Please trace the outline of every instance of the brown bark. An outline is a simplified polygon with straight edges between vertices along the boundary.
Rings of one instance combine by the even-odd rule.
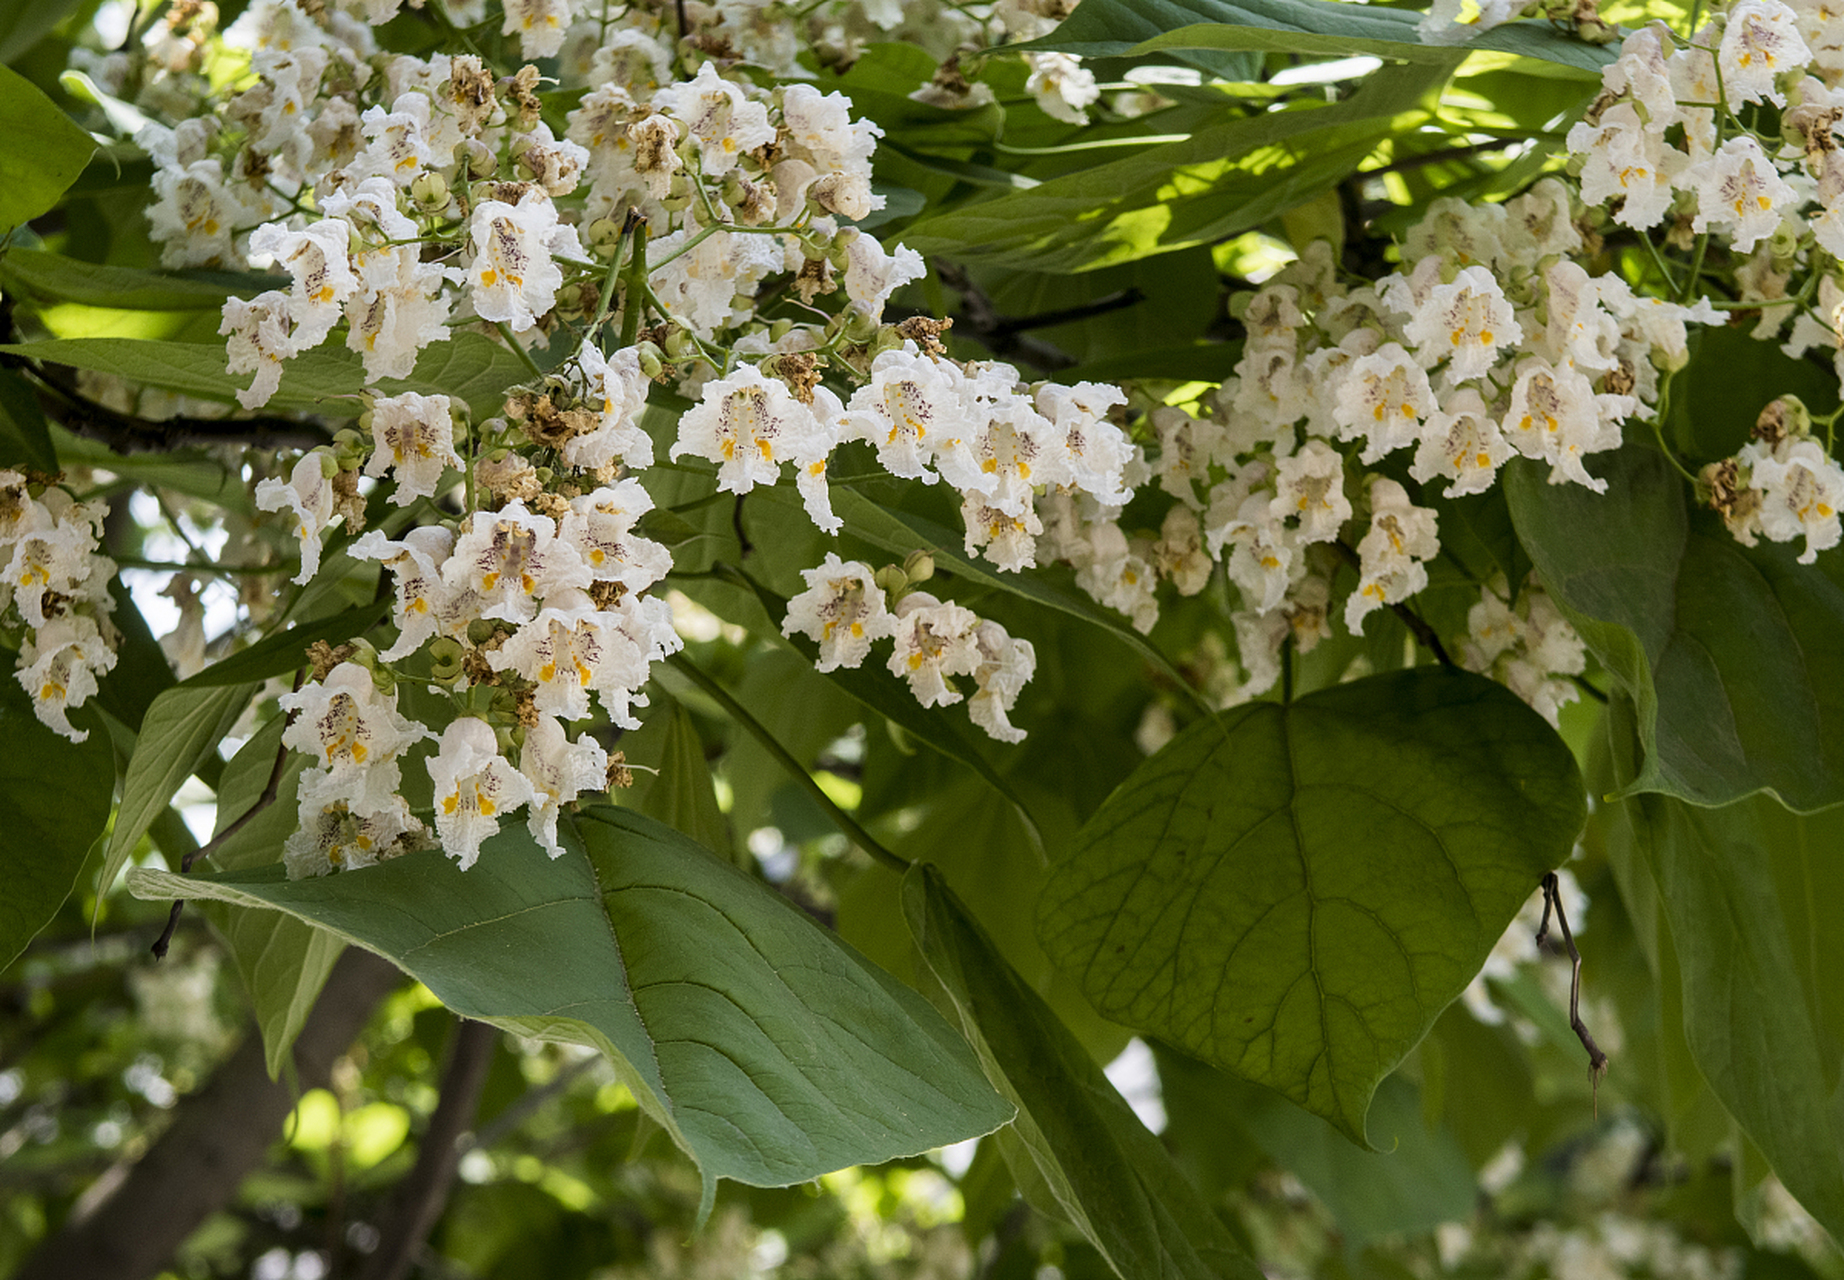
[[[245,1176],[260,1164],[293,1105],[294,1093],[287,1083],[268,1078],[260,1036],[251,1034],[201,1089],[178,1102],[170,1126],[121,1180],[120,1185],[81,1220],[68,1221],[29,1257],[12,1280],[142,1280],[158,1273],[189,1234],[234,1197]],[[335,966],[293,1049],[301,1089],[325,1085],[333,1064],[365,1026],[377,1004],[403,979],[399,970],[385,960],[355,947],[347,950]]]

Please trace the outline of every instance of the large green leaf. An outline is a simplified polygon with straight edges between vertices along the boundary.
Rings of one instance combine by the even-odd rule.
[[[1513,520],[1546,588],[1637,706],[1644,761],[1629,790],[1665,792],[1701,804],[1720,805],[1765,790],[1802,813],[1844,801],[1844,591],[1844,557],[1826,552],[1815,567],[1798,565],[1796,547],[1774,544],[1742,548],[1709,511],[1691,512],[1689,488],[1656,450],[1631,444],[1597,467],[1610,483],[1607,497],[1574,485],[1550,486],[1534,464],[1514,463],[1505,479]]]
[[[0,133],[7,141],[0,149],[0,230],[22,225],[50,210],[82,171],[95,147],[95,141],[33,84],[13,70],[0,65]]]
[[[202,878],[137,870],[130,885],[139,896],[208,898],[283,911],[385,955],[424,983],[455,1012],[537,1037],[593,1045],[606,1051],[637,1098],[699,1164],[706,1178],[706,1209],[719,1176],[757,1185],[790,1185],[849,1164],[879,1162],[988,1132],[1009,1119],[1012,1108],[989,1087],[966,1043],[923,1001],[779,896],[679,834],[628,810],[599,808],[560,823],[566,856],[550,861],[519,822],[486,844],[478,864],[464,873],[433,851],[412,854],[363,870],[290,883],[277,867]]]
[[[117,309],[160,311],[217,310],[232,295],[246,297],[277,286],[282,278],[250,272],[170,271],[141,269],[91,263],[45,251],[13,247],[0,262],[0,280],[10,289],[52,299]]]
[[[30,699],[9,669],[0,679],[0,805],[0,872],[6,887],[0,894],[0,971],[5,969],[57,912],[70,891],[88,853],[107,825],[114,782],[114,764],[106,733],[92,730],[86,742],[75,744],[38,721]],[[76,716],[79,723],[92,718],[86,711]]]
[[[726,817],[719,804],[701,736],[685,704],[673,699],[668,706],[658,708],[650,715],[646,726],[661,735],[655,773],[637,787],[632,807],[682,833],[721,856],[730,857],[734,846]],[[639,763],[643,759],[636,754],[630,758]]]
[[[106,892],[151,824],[167,807],[182,784],[215,749],[248,704],[256,685],[208,686],[181,684],[161,692],[145,714],[123,784],[121,798],[99,881],[100,890]]]
[[[903,877],[903,909],[923,958],[944,989],[992,1079],[1019,1110],[1012,1130],[1059,1206],[1124,1280],[1146,1277],[1235,1277],[1252,1280],[1261,1275],[1210,1207],[1054,1013],[1006,961],[935,869],[918,864]]]
[[[1761,796],[1718,808],[1697,807],[1666,796],[1639,795],[1603,806],[1609,856],[1656,883],[1681,985],[1682,1032],[1707,1083],[1788,1188],[1835,1239],[1844,1240],[1844,936],[1832,922],[1844,889],[1844,809],[1802,817]],[[1637,753],[1630,706],[1618,699],[1608,725],[1616,781],[1632,779]]]
[[[903,231],[903,241],[917,251],[1047,272],[1083,271],[1215,241],[1242,232],[1313,198],[1347,176],[1386,137],[1413,127],[1423,114],[1427,94],[1444,81],[1462,55],[1450,53],[1435,63],[1385,68],[1373,74],[1351,100],[1333,105],[1267,112],[1197,131],[1188,138],[922,220]]]
[[[1333,56],[1373,55],[1393,60],[1438,63],[1452,56],[1456,46],[1424,44],[1416,30],[1423,16],[1418,11],[1328,0],[1089,0],[1048,36],[1023,47],[1072,53],[1088,57],[1143,54],[1163,50],[1256,51]],[[1586,78],[1599,78],[1600,69],[1614,59],[1614,49],[1567,37],[1546,21],[1508,23],[1471,38],[1458,48],[1493,50],[1547,62]]]
[[[278,1078],[290,1050],[344,944],[337,936],[281,912],[209,902],[200,906],[224,939],[253,1006],[271,1078]],[[298,828],[296,791],[307,757],[292,751],[284,761],[275,800],[213,848],[209,861],[221,871],[269,865],[279,860],[284,840]],[[214,840],[256,806],[272,777],[285,720],[277,715],[252,737],[226,765],[217,793],[218,809]]]
[[[410,378],[367,383],[359,357],[332,342],[287,360],[278,390],[266,406],[271,409],[311,410],[337,417],[357,417],[360,407],[355,395],[370,384],[391,395],[411,390],[423,394],[446,394],[467,403],[477,420],[499,411],[506,388],[527,378],[528,372],[512,351],[478,333],[464,333],[423,350]],[[75,338],[0,346],[0,351],[57,364],[116,375],[130,381],[218,401],[230,402],[250,378],[227,373],[225,348],[218,344],[123,338]]]
[[[10,63],[49,33],[69,12],[77,7],[77,0],[6,0],[0,6],[0,62]]]
[[[0,466],[30,466],[47,473],[58,471],[58,459],[51,442],[47,421],[30,386],[15,372],[9,369],[0,369]]]
[[[1254,703],[1193,725],[1140,767],[1085,824],[1069,857],[1054,867],[1040,902],[1039,933],[1051,958],[1073,974],[1102,1015],[1174,1043],[1196,1057],[1270,1087],[1365,1142],[1364,1118],[1374,1089],[1468,983],[1543,873],[1566,858],[1585,816],[1585,794],[1573,757],[1543,719],[1501,687],[1471,674],[1422,667],[1333,687],[1286,705]]]

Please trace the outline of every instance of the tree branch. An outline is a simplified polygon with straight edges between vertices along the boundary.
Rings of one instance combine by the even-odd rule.
[[[403,1280],[445,1207],[464,1148],[464,1139],[473,1124],[498,1037],[497,1029],[483,1022],[458,1018],[452,1035],[439,1100],[420,1143],[415,1165],[394,1191],[382,1223],[380,1245],[357,1274],[357,1280]]]
[[[1560,896],[1559,878],[1555,872],[1546,872],[1542,878],[1541,885],[1544,896],[1544,910],[1534,941],[1541,948],[1548,938],[1549,919],[1552,907],[1561,930],[1564,946],[1572,964],[1572,975],[1569,1008],[1570,1026],[1588,1053],[1591,1078],[1595,1087],[1596,1111],[1598,1116],[1598,1082],[1608,1069],[1609,1059],[1599,1047],[1581,1017],[1579,1011],[1582,959],[1573,939]]]
[[[156,1275],[191,1232],[233,1198],[246,1175],[260,1165],[295,1102],[290,1085],[269,1079],[261,1037],[252,1033],[199,1090],[178,1103],[169,1127],[107,1197],[83,1218],[68,1220],[30,1256],[12,1280],[145,1280]],[[360,1032],[378,1003],[404,976],[391,964],[358,948],[349,948],[336,964],[294,1046],[294,1062],[302,1089],[324,1086],[334,1063]]]

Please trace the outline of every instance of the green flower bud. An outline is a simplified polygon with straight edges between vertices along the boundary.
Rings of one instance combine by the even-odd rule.
[[[644,341],[637,344],[635,349],[639,367],[648,379],[658,379],[663,371],[663,354],[657,345],[649,341]]]
[[[935,565],[932,553],[924,550],[916,550],[907,557],[903,566],[903,571],[910,584],[918,584],[929,580],[934,575]]]
[[[908,578],[901,566],[887,565],[878,569],[873,575],[873,581],[886,595],[892,605],[904,593],[908,586]]]
[[[428,651],[431,663],[431,677],[435,682],[448,685],[459,679],[463,673],[464,647],[452,637],[441,636],[431,642]]]
[[[447,182],[439,173],[425,172],[414,178],[409,187],[410,198],[423,210],[432,212],[445,208],[449,202],[450,190]]]

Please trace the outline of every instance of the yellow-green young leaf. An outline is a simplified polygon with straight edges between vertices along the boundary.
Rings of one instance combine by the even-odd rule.
[[[1018,1109],[1011,1132],[1029,1155],[1030,1167],[1013,1170],[1022,1187],[1042,1179],[1036,1196],[1048,1194],[1123,1280],[1151,1277],[1255,1279],[1261,1276],[1201,1194],[1188,1181],[1084,1049],[997,950],[935,868],[917,864],[904,877],[901,896],[912,937],[980,1055],[988,1076]]]
[[[1566,859],[1585,817],[1585,791],[1572,755],[1548,723],[1501,686],[1467,673],[1422,667],[1333,687],[1290,704],[1254,703],[1193,725],[1146,762],[1115,791],[1079,833],[1069,857],[1053,867],[1039,905],[1039,935],[1054,962],[1075,975],[1101,1015],[1166,1040],[1202,1060],[1270,1087],[1365,1143],[1365,1114],[1376,1087],[1464,988],[1545,871]]]
[[[167,807],[180,787],[229,731],[255,692],[255,684],[204,687],[181,684],[164,691],[154,701],[144,717],[122,787],[122,795],[98,884],[106,892],[155,818]]]
[[[1048,37],[1026,44],[1024,48],[1062,51],[1089,57],[1136,55],[1162,50],[1256,51],[1343,57],[1369,54],[1396,61],[1438,62],[1460,50],[1482,49],[1508,53],[1550,64],[1549,73],[1598,79],[1600,69],[1614,59],[1615,49],[1566,36],[1545,21],[1508,23],[1473,36],[1459,46],[1423,44],[1417,30],[1423,15],[1417,11],[1323,0],[1104,0],[1084,5]]]
[[[1683,1034],[1703,1078],[1793,1195],[1836,1239],[1844,1239],[1844,936],[1833,922],[1844,893],[1844,809],[1800,817],[1762,795],[1718,808],[1694,806],[1672,797],[1642,794],[1605,804],[1596,814],[1611,859],[1628,880],[1646,876],[1656,886],[1683,999],[1667,998],[1667,1008],[1681,1008]],[[1630,782],[1637,764],[1637,737],[1631,706],[1621,697],[1609,709],[1608,738],[1616,782]]]
[[[1316,197],[1346,177],[1384,139],[1425,119],[1428,95],[1442,84],[1463,55],[1446,50],[1438,62],[1385,68],[1373,74],[1353,98],[1334,105],[1264,113],[1201,129],[1185,141],[1152,147],[1124,159],[1098,165],[918,221],[903,232],[903,241],[920,252],[1048,272],[1082,271],[1217,241],[1254,227]]]
[[[381,953],[424,983],[455,1012],[535,1037],[592,1045],[606,1052],[635,1096],[704,1171],[706,1213],[720,1176],[762,1186],[790,1185],[853,1163],[875,1163],[986,1133],[1009,1120],[1013,1109],[988,1085],[968,1047],[928,1004],[769,889],[677,833],[628,810],[597,808],[559,823],[567,854],[551,861],[518,821],[487,842],[477,865],[464,873],[435,851],[418,852],[361,870],[290,883],[277,867],[202,877],[136,870],[128,882],[139,897],[209,899],[282,911]]]
[[[263,1040],[268,1073],[276,1079],[344,943],[339,937],[280,912],[209,902],[200,906],[223,937],[250,999]],[[275,799],[211,852],[211,865],[223,871],[270,865],[281,859],[283,842],[298,828],[297,791],[306,757],[292,751],[284,760]],[[285,722],[279,715],[263,726],[226,765],[218,791],[218,813],[214,838],[243,817],[260,799],[273,772]]]
[[[39,722],[30,699],[9,670],[0,675],[0,779],[0,872],[6,887],[0,894],[0,971],[7,967],[56,913],[70,891],[88,852],[106,828],[114,782],[114,765],[106,733],[93,726],[85,743],[74,743]],[[85,711],[74,716],[79,724],[95,718]]]
[[[50,210],[82,171],[95,147],[95,141],[32,83],[7,67],[0,66],[0,133],[7,141],[0,149],[0,231],[19,226]]]
[[[1822,552],[1815,567],[1796,564],[1797,545],[1740,546],[1712,511],[1690,511],[1690,489],[1655,449],[1635,443],[1593,465],[1611,487],[1606,497],[1574,485],[1547,485],[1542,468],[1518,459],[1507,469],[1506,488],[1514,521],[1546,588],[1636,705],[1643,762],[1625,790],[1662,792],[1704,805],[1721,805],[1766,790],[1796,811],[1808,812],[1844,801],[1844,572],[1844,555]]]

